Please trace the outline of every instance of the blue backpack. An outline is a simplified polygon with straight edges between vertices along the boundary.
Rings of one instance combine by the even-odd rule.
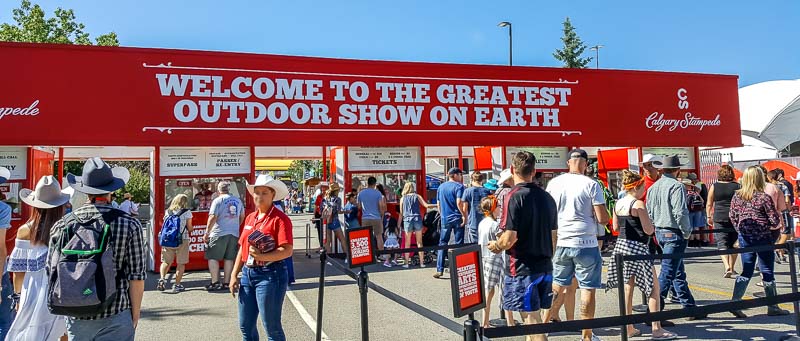
[[[159,243],[161,247],[177,247],[181,245],[183,238],[181,228],[181,220],[180,218],[188,209],[183,209],[176,214],[171,214],[165,218],[159,237]]]

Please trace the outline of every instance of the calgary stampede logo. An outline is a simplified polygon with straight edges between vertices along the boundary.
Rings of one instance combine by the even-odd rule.
[[[674,131],[679,128],[684,129],[692,127],[699,127],[699,131],[702,131],[705,126],[720,126],[720,115],[718,113],[714,119],[703,119],[705,118],[695,116],[692,112],[686,111],[682,118],[678,119],[665,119],[665,113],[654,112],[648,116],[645,123],[646,123],[647,128],[659,131],[666,128],[669,132]],[[686,89],[682,88],[677,91],[677,93],[679,110],[689,110],[688,94]]]

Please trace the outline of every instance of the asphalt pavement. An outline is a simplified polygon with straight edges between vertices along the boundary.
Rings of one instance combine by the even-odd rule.
[[[461,329],[464,319],[453,317],[448,274],[441,279],[431,278],[436,269],[414,267],[407,269],[396,267],[389,269],[378,264],[368,267],[369,280],[378,287],[368,290],[369,334],[371,340],[462,340]],[[143,304],[142,318],[137,331],[137,340],[239,340],[237,301],[227,292],[207,293],[203,287],[210,279],[208,272],[190,272],[183,281],[188,291],[177,294],[155,291],[158,274],[149,274]],[[288,340],[313,340],[316,323],[320,262],[316,253],[312,251],[311,259],[305,256],[305,225],[310,219],[309,215],[291,215],[294,224],[295,251],[294,262],[297,282],[291,286],[282,308],[283,326]],[[675,320],[677,326],[668,329],[681,335],[681,340],[778,340],[794,331],[797,316],[767,317],[765,306],[744,311],[751,317],[744,320],[735,319],[728,313],[711,315],[708,319],[699,321]],[[327,264],[322,325],[324,336],[329,340],[361,340],[361,327],[359,295],[356,281]],[[734,280],[722,278],[722,266],[718,256],[686,260],[687,272],[692,291],[699,305],[725,302],[729,300]],[[597,317],[618,316],[618,307],[616,291],[597,291]],[[776,274],[780,293],[790,293],[789,264],[776,265]],[[603,340],[618,340],[621,334],[619,326],[594,330]],[[551,333],[549,340],[580,340],[578,332]],[[650,326],[638,325],[645,335],[630,340],[649,340]],[[761,290],[754,279],[748,291],[750,295]],[[262,326],[258,325],[263,340],[267,340]],[[666,309],[679,309],[680,305],[670,304]],[[524,340],[523,336],[500,340]],[[784,304],[782,308],[792,310],[792,304]],[[312,237],[312,249],[318,244]],[[491,315],[498,315],[495,308]],[[342,262],[332,258],[330,262]],[[687,252],[703,250],[698,248]]]

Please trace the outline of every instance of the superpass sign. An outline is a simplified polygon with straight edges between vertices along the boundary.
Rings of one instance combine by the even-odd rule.
[[[551,146],[596,145],[637,145],[660,146],[685,145],[725,146],[740,145],[737,78],[730,76],[648,72],[369,61],[154,49],[66,46],[39,44],[0,43],[0,71],[8,81],[0,84],[0,127],[10,127],[7,144],[99,145],[154,145],[191,146],[208,145],[209,139],[220,145],[323,145],[335,140],[338,144],[367,146],[484,145],[489,138],[493,144]],[[93,132],[84,135],[58,128],[76,123]],[[53,126],[52,134],[25,134],[30,129]]]

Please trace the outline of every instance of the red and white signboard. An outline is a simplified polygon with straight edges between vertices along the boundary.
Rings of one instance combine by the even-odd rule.
[[[349,261],[350,259],[349,266],[352,268],[360,267],[374,264],[376,260],[372,235],[372,227],[370,226],[350,229],[346,229],[346,238],[348,241]]]
[[[740,146],[740,134],[737,76],[678,73],[372,61],[176,50],[14,43],[0,43],[0,73],[5,81],[0,83],[0,125],[6,145],[172,146],[329,145],[333,141],[346,146],[431,146],[491,144],[513,146],[639,145],[646,141],[652,146]],[[77,122],[92,133],[78,134],[64,126],[73,126]],[[29,133],[46,130],[47,134]]]
[[[486,303],[484,293],[480,249],[480,245],[470,245],[456,249],[449,250],[451,285],[454,313],[455,317],[460,317],[484,308]]]

